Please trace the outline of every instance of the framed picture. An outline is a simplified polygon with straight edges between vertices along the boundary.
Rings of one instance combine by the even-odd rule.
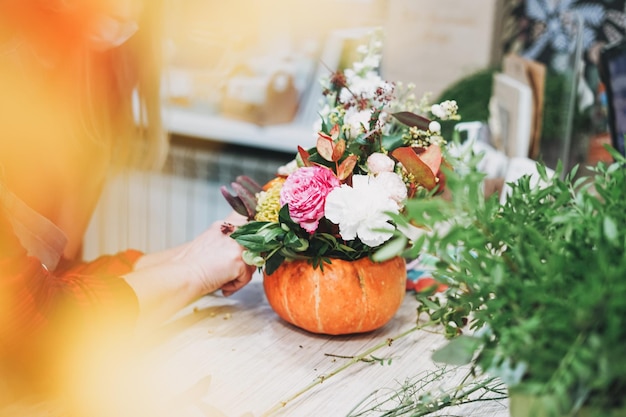
[[[623,155],[625,155],[625,145],[624,138],[626,134],[626,40],[622,40],[618,42],[610,44],[603,48],[600,54],[599,69],[600,77],[606,88],[608,118],[608,122],[612,146]]]
[[[509,158],[516,157],[528,157],[531,143],[531,133],[533,122],[533,97],[531,88],[526,84],[505,73],[496,73],[494,77],[492,99],[491,105],[496,112],[494,119],[497,123],[500,134],[496,141],[497,148],[505,153]]]

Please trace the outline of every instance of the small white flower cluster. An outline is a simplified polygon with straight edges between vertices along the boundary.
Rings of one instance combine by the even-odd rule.
[[[382,57],[382,48],[383,44],[378,35],[373,34],[368,45],[360,45],[357,49],[357,53],[361,56],[360,60],[353,62],[351,67],[343,70],[344,84],[350,88],[341,88],[338,95],[333,91],[330,78],[322,80],[322,87],[328,92],[321,107],[320,114],[322,118],[335,123],[341,120],[342,128],[348,138],[354,138],[360,134],[368,131],[373,109],[388,107],[390,101],[394,99],[395,85],[381,78],[378,71]],[[379,116],[379,121],[384,122],[389,116],[384,113]],[[315,122],[316,132],[321,127],[321,119]]]
[[[441,132],[441,125],[439,122],[435,121],[431,121],[429,124],[429,125],[428,129],[431,133],[436,134]]]
[[[404,138],[411,141],[414,146],[419,146],[426,147],[433,143],[442,146],[447,142],[441,135],[442,126],[438,120],[431,120],[426,131],[413,126],[405,133]],[[458,120],[460,118],[457,112],[458,108],[456,101],[452,100],[447,100],[440,103],[426,106],[428,95],[425,95],[419,105],[426,111],[430,111],[432,115],[440,120]]]
[[[458,107],[456,101],[452,100],[447,100],[438,104],[433,104],[430,110],[432,114],[441,120],[453,120],[457,118]]]
[[[374,71],[381,65],[383,43],[379,38],[379,36],[373,36],[369,45],[359,45],[357,48],[357,53],[364,57],[360,61],[353,64],[353,68],[357,73],[362,74]]]
[[[350,89],[343,89],[340,94],[339,100],[345,107],[359,107],[359,100],[366,100],[370,103],[370,107],[376,107],[382,104],[379,100],[379,91],[384,92],[384,96],[388,96],[394,93],[394,85],[382,79],[375,70],[371,70],[363,74],[347,68],[344,73],[347,85],[349,85]]]
[[[343,125],[342,127],[347,136],[352,138],[357,136],[357,135],[366,131],[366,127],[368,126],[371,115],[371,111],[369,109],[367,110],[357,111],[355,107],[353,107],[347,110],[346,109],[343,119]]]

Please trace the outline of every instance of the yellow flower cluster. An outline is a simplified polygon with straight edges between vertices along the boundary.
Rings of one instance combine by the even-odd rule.
[[[284,178],[278,177],[271,181],[269,187],[266,191],[261,191],[257,196],[257,208],[256,206],[257,213],[255,216],[255,221],[263,221],[278,222],[278,215],[280,208],[280,191],[284,182]]]

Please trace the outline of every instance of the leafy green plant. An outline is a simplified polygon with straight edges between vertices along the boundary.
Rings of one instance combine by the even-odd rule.
[[[536,164],[543,186],[533,186],[528,175],[511,184],[512,191],[503,206],[495,197],[485,200],[480,190],[483,175],[474,171],[464,174],[447,172],[447,185],[452,195],[451,200],[433,199],[408,201],[405,220],[428,228],[432,231],[415,239],[408,257],[427,251],[439,258],[434,277],[449,287],[443,295],[422,295],[420,310],[445,329],[451,343],[435,353],[433,359],[453,364],[473,363],[478,371],[498,376],[508,385],[532,394],[554,397],[563,416],[584,406],[593,406],[605,410],[624,405],[623,393],[626,389],[626,362],[623,357],[626,344],[626,227],[626,159],[610,148],[615,162],[609,165],[598,164],[587,177],[576,179],[576,168],[561,180],[562,167],[550,178],[542,164]]]

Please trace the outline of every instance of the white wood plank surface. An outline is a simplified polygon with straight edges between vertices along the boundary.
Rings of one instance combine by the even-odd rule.
[[[328,336],[311,334],[290,325],[278,318],[267,303],[263,293],[261,277],[257,275],[249,285],[230,298],[214,295],[204,297],[175,317],[159,333],[158,345],[150,354],[155,364],[153,378],[168,395],[185,397],[179,415],[240,417],[283,416],[345,416],[374,391],[381,390],[381,395],[399,387],[403,383],[437,367],[430,358],[432,351],[446,342],[440,334],[419,330],[376,351],[373,356],[385,359],[384,364],[359,362],[331,377],[281,407],[281,403],[320,378],[329,374],[350,360],[342,357],[352,357],[415,326],[417,301],[409,293],[395,318],[383,328],[367,334],[344,336]],[[469,404],[432,415],[449,415],[491,417],[509,416],[506,401],[489,401]],[[466,371],[448,376],[443,385],[457,384]],[[374,417],[382,413],[361,414]]]

